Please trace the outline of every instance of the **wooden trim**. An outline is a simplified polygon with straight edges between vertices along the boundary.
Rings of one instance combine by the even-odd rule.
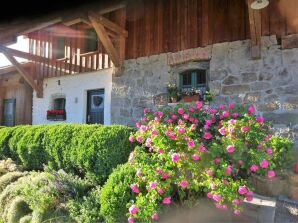
[[[94,12],[90,12],[88,16],[92,25],[94,28],[99,38],[107,52],[116,67],[120,66],[121,63],[120,62],[119,55],[114,46],[105,29],[103,25],[98,22],[97,17],[94,16]]]
[[[34,80],[30,75],[21,65],[14,57],[9,51],[4,50],[2,52],[10,62],[14,65],[17,70],[30,86],[36,91],[37,95],[37,97],[42,97],[42,87],[37,85]]]
[[[247,0],[247,5],[248,9],[250,30],[251,44],[251,58],[254,59],[260,59],[261,57],[261,14],[260,10],[254,10],[250,7],[253,0]]]

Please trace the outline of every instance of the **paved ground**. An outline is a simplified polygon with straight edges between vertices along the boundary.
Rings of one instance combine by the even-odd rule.
[[[298,202],[281,197],[277,199],[275,215],[274,223],[297,223],[298,221]]]

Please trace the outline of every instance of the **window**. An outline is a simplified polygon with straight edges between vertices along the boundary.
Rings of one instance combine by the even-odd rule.
[[[87,29],[85,35],[86,35],[86,39],[84,52],[88,52],[97,51],[98,49],[98,38],[95,30],[93,29]]]
[[[65,58],[65,38],[63,37],[57,37],[56,44],[56,49],[54,57],[56,59],[60,59]]]
[[[192,70],[188,71],[181,73],[179,78],[180,80],[180,87],[182,91],[188,91],[192,89],[199,89],[204,94],[207,89],[207,79],[206,70]]]
[[[65,110],[66,99],[64,98],[58,98],[54,99],[54,110]]]

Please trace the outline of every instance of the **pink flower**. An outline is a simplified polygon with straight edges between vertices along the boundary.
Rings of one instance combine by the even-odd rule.
[[[218,202],[220,202],[220,201],[222,197],[220,194],[217,194],[213,195],[212,199]]]
[[[186,188],[188,186],[188,182],[186,180],[182,180],[180,184],[180,185],[182,188]]]
[[[204,146],[200,145],[198,149],[198,150],[202,152],[206,152],[207,150]]]
[[[140,128],[141,124],[138,122],[135,123],[135,124],[137,128]]]
[[[255,111],[255,109],[253,105],[251,105],[248,109],[249,114],[250,113],[254,113]]]
[[[173,153],[171,157],[173,162],[177,162],[180,158],[180,154],[178,153]]]
[[[276,175],[274,170],[269,170],[268,173],[268,177],[271,178],[275,177]]]
[[[253,197],[251,196],[247,196],[246,199],[249,203],[250,202],[253,200]]]
[[[215,163],[220,163],[220,158],[216,158],[212,161]]]
[[[135,183],[134,183],[130,185],[130,187],[133,191],[135,193],[140,193],[140,191],[137,184]]]
[[[241,132],[245,132],[250,130],[250,127],[248,126],[244,126],[242,127],[241,128]]]
[[[168,173],[163,173],[162,175],[162,179],[166,179],[172,176]]]
[[[238,113],[236,112],[235,111],[232,115],[233,119],[234,118],[238,117]]]
[[[236,121],[235,119],[231,119],[227,122],[231,125],[233,125],[237,122]]]
[[[211,108],[210,111],[211,114],[216,114],[217,113],[217,109],[213,108]]]
[[[150,182],[149,185],[150,189],[155,189],[157,186],[157,182],[153,181],[154,182]]]
[[[207,125],[211,125],[212,124],[212,120],[208,119],[205,121],[206,126]]]
[[[163,171],[159,166],[156,170],[157,173],[159,174],[163,174]]]
[[[132,136],[130,136],[129,139],[130,142],[134,142],[135,140],[136,139]]]
[[[143,137],[139,136],[135,139],[139,142],[142,142],[142,138]]]
[[[225,128],[223,127],[219,129],[220,134],[222,135],[226,135],[226,133],[227,133]]]
[[[213,175],[213,171],[211,170],[206,170],[206,172],[209,176]]]
[[[195,147],[195,143],[194,140],[190,140],[189,142],[188,140],[188,147],[192,148]]]
[[[158,116],[162,117],[164,114],[163,112],[159,111],[158,112]]]
[[[226,109],[225,108],[225,105],[224,104],[220,104],[219,108],[222,110]]]
[[[207,195],[208,198],[212,199],[213,198],[213,194],[210,192],[208,192]]]
[[[163,204],[170,204],[171,202],[171,197],[167,197],[163,198],[163,202],[162,200]]]
[[[183,114],[183,119],[188,119],[189,117],[189,115],[187,114]]]
[[[222,116],[225,118],[229,116],[229,112],[227,111],[223,111]]]
[[[180,134],[183,134],[185,132],[185,128],[184,127],[180,127],[178,130],[179,135]]]
[[[158,148],[157,152],[160,154],[163,154],[164,152],[165,151],[161,148]]]
[[[157,213],[155,213],[151,215],[151,218],[154,220],[158,220],[159,217]]]
[[[189,112],[193,113],[195,111],[194,107],[190,106],[188,110],[189,110]]]
[[[205,132],[203,137],[206,139],[211,139],[212,137],[211,133],[209,132]]]
[[[196,161],[197,160],[200,158],[200,155],[196,154],[193,154],[192,157],[192,159]]]
[[[238,162],[241,166],[243,163],[243,161],[242,160],[238,160]]]
[[[229,127],[228,129],[230,133],[233,133],[234,131],[234,127]]]
[[[176,121],[177,117],[176,115],[172,115],[171,117],[174,121],[175,119]]]
[[[234,210],[234,212],[235,215],[240,215],[241,213],[242,212],[238,209]]]
[[[173,120],[172,119],[168,119],[167,122],[168,124],[172,124],[173,122]]]
[[[264,159],[264,161],[263,159],[260,163],[260,166],[263,168],[267,168],[269,166],[269,162],[268,161]]]
[[[138,209],[136,205],[132,205],[129,209],[130,214],[134,215],[135,214],[137,213]]]
[[[258,170],[258,166],[254,164],[250,166],[250,170],[253,172],[256,172]]]
[[[141,171],[139,170],[137,170],[136,175],[139,177],[143,176],[142,175]]]
[[[150,109],[148,108],[144,108],[144,113],[149,113],[150,111]]]
[[[160,188],[156,191],[160,194],[163,194],[164,192],[162,188]]]
[[[183,112],[185,112],[183,108],[179,108],[177,111],[179,115],[180,114],[181,115],[185,113]]]
[[[234,109],[235,107],[234,103],[230,103],[229,106],[230,109]]]
[[[232,145],[228,145],[226,149],[227,152],[229,153],[233,153],[235,149],[234,148]]]
[[[239,199],[235,199],[231,202],[235,205],[239,205],[240,203]]]
[[[203,103],[200,101],[196,101],[195,104],[197,109],[200,109],[202,107]]]
[[[266,148],[266,152],[268,155],[272,155],[273,151],[271,148]]]
[[[232,166],[230,165],[229,164],[226,168],[226,174],[229,175],[232,173]]]
[[[153,135],[153,136],[158,134],[158,131],[156,130],[152,130],[151,135]]]
[[[238,193],[242,195],[247,193],[248,191],[245,185],[243,186],[239,186]]]
[[[264,120],[262,116],[257,116],[256,119],[257,122],[261,124],[261,122],[262,124]]]
[[[134,223],[134,218],[132,217],[128,217],[128,223]]]

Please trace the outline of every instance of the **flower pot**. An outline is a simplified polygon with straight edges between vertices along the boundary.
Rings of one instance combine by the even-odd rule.
[[[298,174],[293,174],[289,176],[289,194],[290,192],[289,197],[290,195],[291,199],[293,199],[298,201]]]
[[[284,176],[278,176],[271,178],[269,178],[265,176],[260,176],[253,174],[252,174],[250,178],[250,182],[251,184],[254,188],[256,193],[265,196],[276,196],[283,195],[288,196],[289,193],[288,190],[287,178]]]
[[[178,99],[177,101],[177,97],[171,97],[171,102],[173,103],[177,103]]]
[[[183,97],[183,101],[186,102],[198,101],[199,99],[199,95],[184,95]]]

